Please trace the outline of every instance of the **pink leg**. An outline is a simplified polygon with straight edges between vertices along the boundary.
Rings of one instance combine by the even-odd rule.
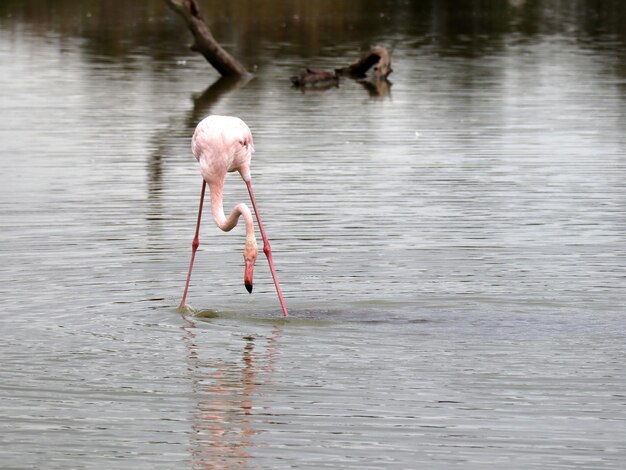
[[[186,303],[186,298],[188,291],[192,270],[196,252],[199,245],[199,232],[204,199],[206,186],[206,181],[203,179],[202,189],[198,214],[197,220],[197,224],[194,238],[192,244],[192,254],[190,262],[188,274],[184,291],[183,297],[179,306],[179,310],[184,310]]]
[[[259,212],[257,208],[250,180],[245,182],[246,184],[256,216],[263,241],[263,251],[267,257],[270,269],[276,289],[285,318],[289,315],[284,301],[275,269],[272,256],[270,244],[266,234],[264,230]]]

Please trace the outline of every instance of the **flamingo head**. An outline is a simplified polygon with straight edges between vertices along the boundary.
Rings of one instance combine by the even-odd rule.
[[[257,257],[258,249],[256,241],[254,237],[250,237],[246,239],[246,244],[244,250],[244,259],[245,263],[244,278],[244,284],[248,292],[251,293],[253,288],[253,273],[254,267]]]

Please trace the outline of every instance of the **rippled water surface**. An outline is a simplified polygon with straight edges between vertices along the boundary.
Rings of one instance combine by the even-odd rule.
[[[246,1],[202,3],[215,34],[256,73],[251,81],[225,81],[186,47],[189,37],[179,20],[158,0],[113,7],[109,2],[60,1],[0,4],[0,178],[0,322],[0,459],[2,468],[529,468],[621,468],[626,457],[626,337],[623,318],[626,296],[626,70],[622,2],[510,2],[504,6],[444,7],[441,2],[351,2],[351,7],[315,1],[278,8]],[[206,210],[189,298],[194,314],[178,314],[191,247],[201,182],[189,145],[195,123],[210,113],[241,116],[254,134],[253,182],[291,317],[283,321],[266,262],[260,254],[252,296],[242,286],[244,228],[220,233]],[[378,87],[344,78],[336,88],[301,91],[291,88],[288,78],[307,66],[327,69],[347,64],[373,42],[393,47],[393,75]],[[240,177],[229,174],[225,195],[226,209],[248,197]]]

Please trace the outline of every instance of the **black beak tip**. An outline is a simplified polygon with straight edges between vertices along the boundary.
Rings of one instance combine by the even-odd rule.
[[[252,293],[253,287],[253,285],[249,283],[245,283],[246,290],[250,293]]]

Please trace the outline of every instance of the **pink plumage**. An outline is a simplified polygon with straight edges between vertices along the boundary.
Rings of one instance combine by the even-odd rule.
[[[192,138],[192,152],[200,164],[202,177],[209,183],[213,178],[221,178],[227,172],[239,171],[244,181],[250,180],[250,166],[251,156],[254,151],[253,141],[251,132],[247,125],[240,119],[236,117],[211,115],[202,120],[197,126]]]

